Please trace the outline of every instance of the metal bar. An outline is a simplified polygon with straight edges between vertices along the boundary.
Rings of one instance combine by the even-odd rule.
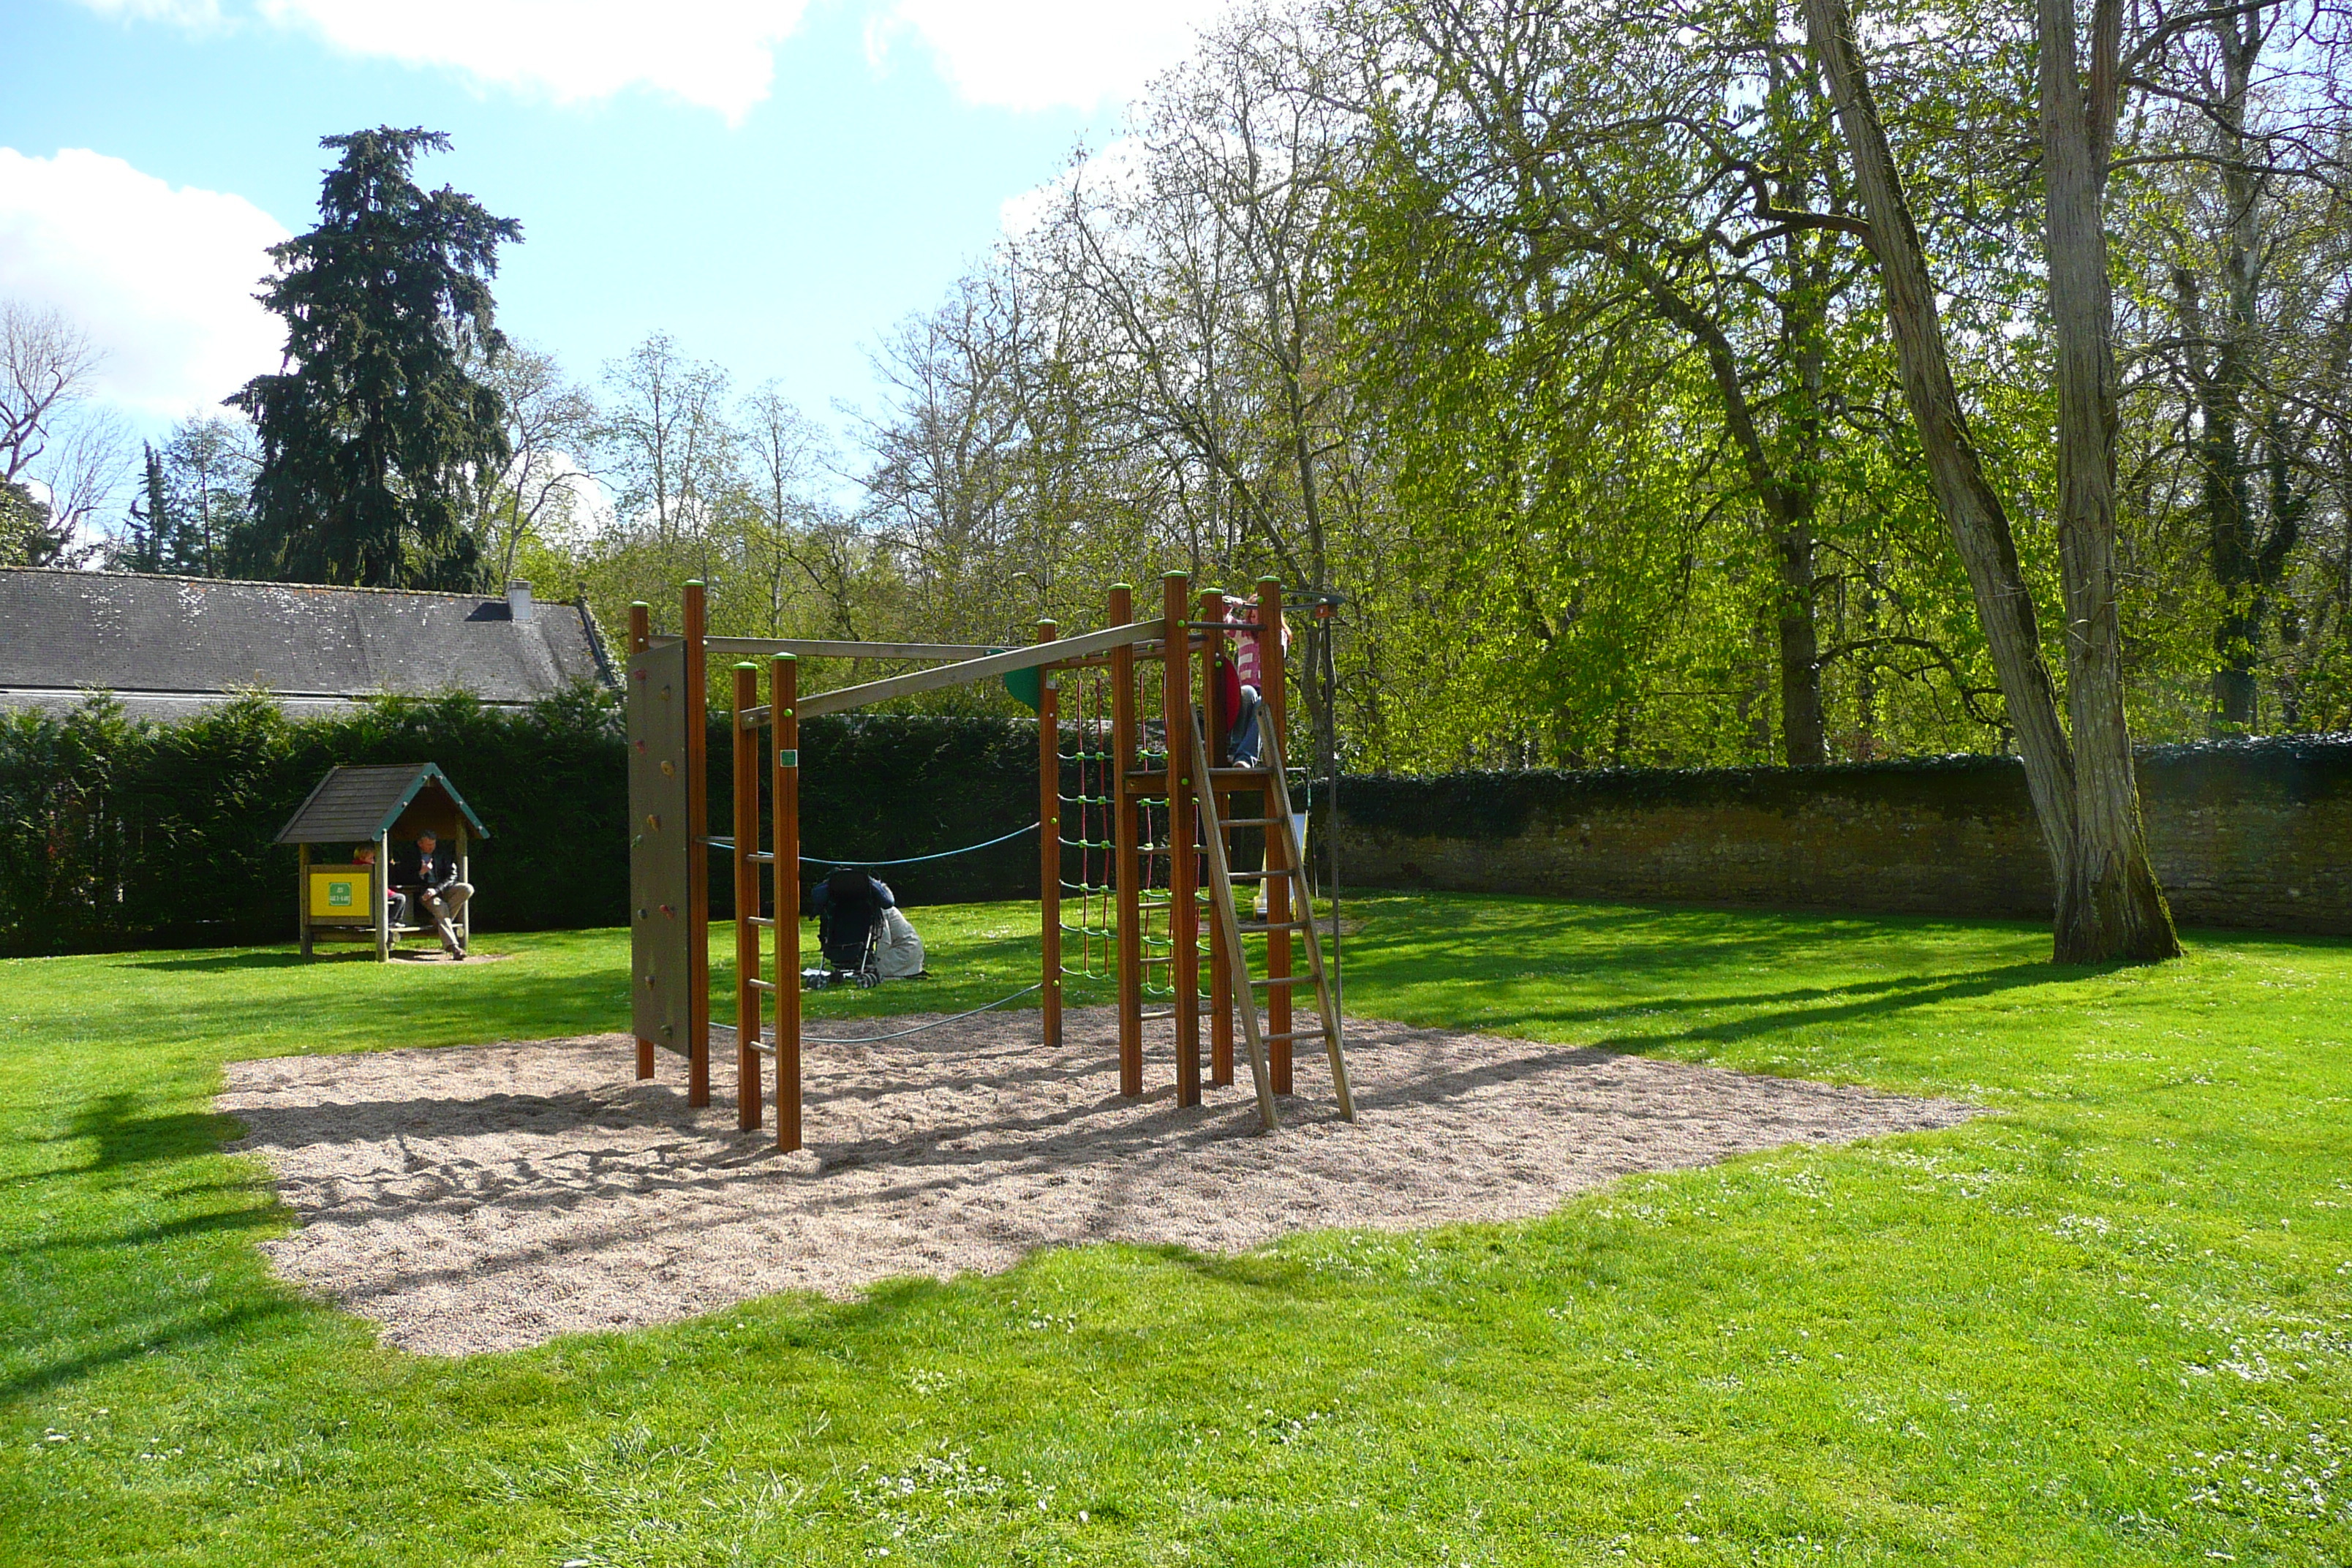
[[[798,716],[805,718],[848,710],[891,698],[958,686],[1057,662],[1065,652],[1073,657],[1132,645],[1160,633],[1159,621],[1127,625],[1115,625],[1076,637],[1022,647],[814,695],[801,701]]]
[[[1001,651],[1003,645],[973,645],[938,643],[894,643],[829,639],[785,639],[725,637],[707,637],[705,647],[712,653],[747,657],[788,653],[799,658],[867,658],[880,660],[923,660],[961,661]]]
[[[767,725],[770,721],[771,709],[764,705],[760,705],[739,711],[736,716],[736,726],[739,732],[753,731]]]

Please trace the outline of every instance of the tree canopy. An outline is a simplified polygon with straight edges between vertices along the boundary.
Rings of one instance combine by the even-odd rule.
[[[317,227],[271,249],[277,269],[258,298],[287,323],[286,369],[251,381],[228,402],[254,419],[261,455],[252,489],[254,557],[290,581],[470,590],[484,581],[476,490],[511,457],[499,395],[469,367],[502,350],[489,285],[500,245],[521,239],[520,223],[492,216],[471,197],[446,187],[427,194],[410,176],[416,156],[450,147],[444,133],[384,127],[323,139],[342,155],[324,177]]]

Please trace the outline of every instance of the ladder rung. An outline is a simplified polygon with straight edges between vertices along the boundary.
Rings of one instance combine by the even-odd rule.
[[[748,862],[758,864],[772,864],[777,858],[772,853],[764,852],[754,852],[743,857]]]
[[[1221,821],[1219,826],[1225,828],[1254,826],[1267,826],[1279,825],[1279,819],[1263,818],[1227,818]]]
[[[1254,778],[1271,782],[1273,775],[1270,769],[1252,766],[1215,766],[1206,770],[1212,778]]]
[[[752,988],[763,991],[773,992],[776,988],[773,983],[755,978],[751,978],[745,983]]]
[[[1265,933],[1290,931],[1299,931],[1310,929],[1313,922],[1303,920],[1279,922],[1254,921],[1239,921],[1238,930],[1244,934]]]
[[[1326,1039],[1328,1036],[1326,1029],[1318,1028],[1311,1030],[1296,1030],[1261,1035],[1261,1042],[1266,1044],[1293,1042],[1304,1039]]]
[[[1173,1009],[1143,1013],[1139,1016],[1139,1022],[1149,1022],[1173,1018],[1176,1015]]]
[[[1312,984],[1316,976],[1308,974],[1252,978],[1249,983],[1252,987],[1294,986],[1300,984]]]
[[[746,918],[748,923],[755,927],[773,929],[775,924],[774,919],[769,917],[752,916]]]

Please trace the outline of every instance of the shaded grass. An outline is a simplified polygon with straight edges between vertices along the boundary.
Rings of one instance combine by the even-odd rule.
[[[285,963],[277,952],[104,955],[0,963],[0,1559],[35,1563],[1417,1563],[2346,1562],[2352,1521],[2336,1489],[2352,1402],[2351,947],[2208,935],[2181,963],[2096,973],[2050,967],[2042,931],[1981,922],[1789,917],[1497,900],[1390,897],[1353,903],[1367,927],[1348,942],[1350,1006],[1368,1015],[1970,1099],[1996,1113],[1969,1126],[1631,1180],[1537,1221],[1405,1236],[1319,1232],[1234,1260],[1131,1247],[1051,1252],[996,1279],[892,1282],[856,1304],[775,1297],[682,1325],[449,1363],[385,1352],[361,1323],[278,1287],[249,1244],[287,1226],[257,1164],[216,1152],[235,1126],[207,1110],[222,1061],[257,1055],[526,1038],[626,1027],[624,932],[482,938],[512,961],[477,968]],[[979,1005],[1034,979],[1030,910],[985,906],[919,911],[939,980],[809,998],[813,1020]]]

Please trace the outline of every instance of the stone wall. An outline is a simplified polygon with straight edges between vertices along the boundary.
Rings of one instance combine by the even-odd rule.
[[[2052,909],[2052,879],[2015,758],[1965,756],[1811,769],[1491,773],[1348,779],[1340,800],[1343,876],[1355,886],[1538,893],[1570,897],[2047,920]],[[2137,765],[2152,852],[2179,923],[2352,936],[2352,736],[2144,748]]]

